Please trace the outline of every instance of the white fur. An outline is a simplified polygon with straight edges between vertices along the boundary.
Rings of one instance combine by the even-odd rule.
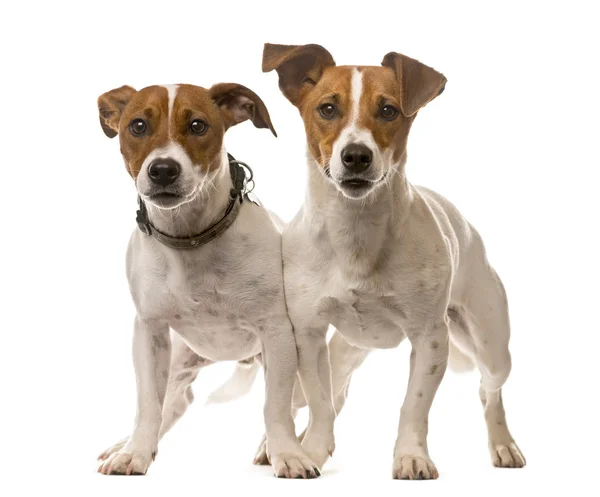
[[[250,390],[253,384],[260,367],[259,362],[255,360],[249,363],[243,362],[238,362],[234,373],[230,379],[210,394],[207,400],[208,404],[228,402],[247,394]]]
[[[151,163],[158,158],[170,158],[175,160],[181,165],[181,172],[179,177],[173,185],[170,185],[166,188],[182,195],[182,203],[192,200],[198,193],[212,179],[216,173],[210,175],[206,175],[201,168],[194,165],[188,155],[180,144],[173,142],[169,142],[166,146],[156,149],[149,153],[143,162],[136,180],[136,186],[140,195],[146,202],[151,204],[152,200],[148,197],[155,191],[156,187],[149,178],[148,169]],[[169,206],[172,208],[177,206]]]
[[[172,112],[174,103],[179,85],[163,85],[163,87],[167,89],[168,95],[168,133],[170,137],[171,132]]]

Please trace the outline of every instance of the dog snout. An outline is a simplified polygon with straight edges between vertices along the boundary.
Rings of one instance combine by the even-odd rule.
[[[367,169],[371,165],[373,158],[373,153],[368,147],[362,144],[353,143],[348,145],[342,150],[341,155],[342,162],[345,168],[354,173],[359,173]]]
[[[181,172],[181,165],[176,161],[169,158],[157,158],[151,162],[148,168],[148,174],[152,182],[163,187],[170,185],[178,178]]]

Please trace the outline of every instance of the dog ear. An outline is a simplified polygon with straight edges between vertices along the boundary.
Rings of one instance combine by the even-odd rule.
[[[106,135],[110,138],[117,136],[119,128],[119,122],[123,111],[137,90],[129,86],[122,86],[122,87],[114,89],[101,95],[98,99],[98,107],[101,127]]]
[[[440,73],[430,67],[423,64],[416,60],[401,54],[390,52],[384,58],[381,64],[394,70],[400,87],[401,94],[400,101],[401,111],[404,116],[409,117],[413,115],[424,106],[443,92],[447,79]]]
[[[276,137],[277,135],[273,126],[267,109],[261,98],[251,90],[241,85],[233,83],[220,83],[212,86],[209,90],[209,95],[221,110],[227,129],[228,128],[250,119],[256,128],[268,128]]]
[[[298,106],[307,92],[311,90],[321,77],[325,68],[329,66],[335,66],[335,62],[331,54],[322,46],[313,44],[300,46],[279,45],[266,43],[264,47],[262,67],[263,72],[269,72],[275,69],[279,76],[279,86],[282,92],[291,103]]]

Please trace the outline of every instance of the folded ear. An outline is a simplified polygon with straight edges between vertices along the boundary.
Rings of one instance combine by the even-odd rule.
[[[430,67],[423,64],[416,60],[401,54],[390,52],[384,58],[381,64],[385,67],[389,67],[393,69],[398,80],[401,92],[400,103],[402,114],[407,117],[413,116],[416,112],[440,94],[444,90],[447,79],[440,73]]]
[[[110,138],[117,136],[119,128],[119,122],[123,111],[137,90],[129,86],[122,86],[101,95],[98,99],[98,107],[101,127],[106,135]]]
[[[256,128],[268,128],[276,137],[277,135],[271,121],[268,110],[260,97],[251,90],[241,85],[233,83],[220,83],[212,86],[209,90],[209,95],[220,109],[227,128],[250,119]]]
[[[282,92],[291,103],[298,106],[306,93],[312,89],[321,77],[325,68],[329,66],[335,66],[335,62],[331,54],[322,46],[313,44],[300,46],[294,46],[278,45],[266,43],[264,47],[262,67],[263,72],[269,72],[275,69],[279,76],[279,86]]]

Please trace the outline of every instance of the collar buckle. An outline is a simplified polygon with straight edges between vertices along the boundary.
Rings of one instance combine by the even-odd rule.
[[[241,203],[243,202],[245,195],[254,189],[253,173],[252,169],[245,163],[236,159],[230,154],[228,154],[228,158],[230,167],[230,172],[232,180],[233,186],[230,192],[231,199],[235,199],[239,197]],[[252,188],[248,189],[248,184],[252,184]]]
[[[136,211],[136,222],[140,231],[149,236],[152,234],[152,229],[147,214],[147,210],[146,206],[141,197],[138,197],[139,210]]]

